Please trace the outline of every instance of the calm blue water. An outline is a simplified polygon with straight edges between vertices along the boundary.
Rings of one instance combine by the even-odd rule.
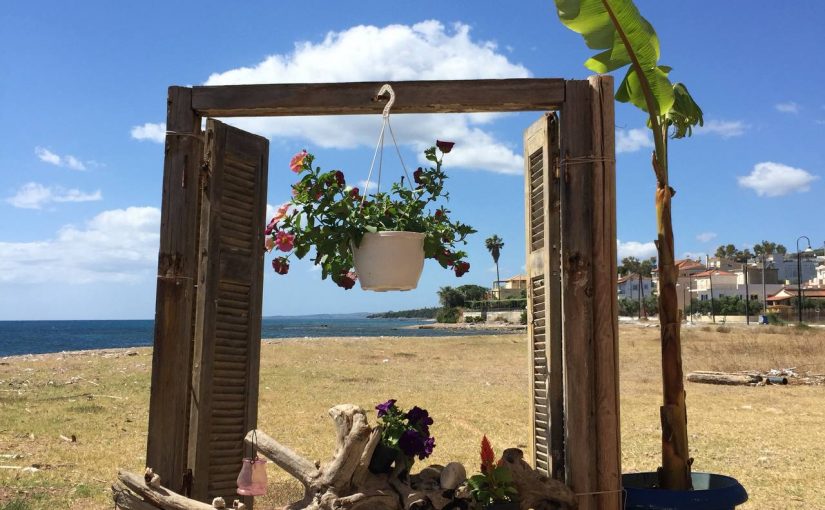
[[[0,321],[0,356],[94,349],[148,346],[152,345],[154,322],[150,320],[101,320],[97,321]],[[411,329],[401,329],[407,326],[425,324],[427,321],[402,319],[367,319],[363,317],[333,317],[313,316],[309,317],[288,317],[264,318],[262,324],[262,338],[290,338],[342,336],[362,336],[366,337],[401,336],[429,337],[468,334],[484,334],[484,331]]]

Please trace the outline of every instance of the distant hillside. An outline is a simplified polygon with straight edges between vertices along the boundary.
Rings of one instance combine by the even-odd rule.
[[[434,319],[439,309],[438,307],[433,307],[431,308],[425,308],[396,311],[392,311],[380,313],[376,313],[367,315],[367,318],[404,318],[427,319]]]

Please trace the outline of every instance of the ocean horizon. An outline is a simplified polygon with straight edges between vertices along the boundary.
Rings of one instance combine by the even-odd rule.
[[[144,347],[153,345],[154,320],[27,320],[23,321],[0,321],[0,357],[17,355],[50,353],[68,351],[138,347]],[[432,337],[489,333],[483,330],[441,329],[420,329],[413,327],[433,322],[426,319],[367,319],[367,313],[353,314],[319,314],[296,316],[274,316],[262,317],[261,339],[290,338],[360,337],[385,337],[389,336]]]

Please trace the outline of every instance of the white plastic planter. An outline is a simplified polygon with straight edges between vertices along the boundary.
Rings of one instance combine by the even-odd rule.
[[[410,290],[416,288],[424,266],[424,233],[399,231],[381,231],[373,233],[367,233],[363,236],[360,246],[353,248],[353,263],[362,289],[382,292],[387,291]]]

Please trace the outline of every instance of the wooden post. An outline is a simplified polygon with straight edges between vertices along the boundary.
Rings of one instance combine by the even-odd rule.
[[[566,457],[567,484],[579,495],[579,509],[621,509],[619,402],[618,397],[618,341],[616,277],[615,177],[613,90],[612,76],[598,76],[587,81],[567,81],[565,103],[561,111],[561,139],[562,297],[564,321]]]
[[[197,274],[199,186],[202,146],[200,135],[200,118],[191,108],[191,89],[173,86],[169,88],[167,110],[167,130],[165,150],[161,227],[158,269],[153,359],[146,461],[162,478],[167,486],[182,492],[186,472],[188,427],[194,308],[194,284]]]

